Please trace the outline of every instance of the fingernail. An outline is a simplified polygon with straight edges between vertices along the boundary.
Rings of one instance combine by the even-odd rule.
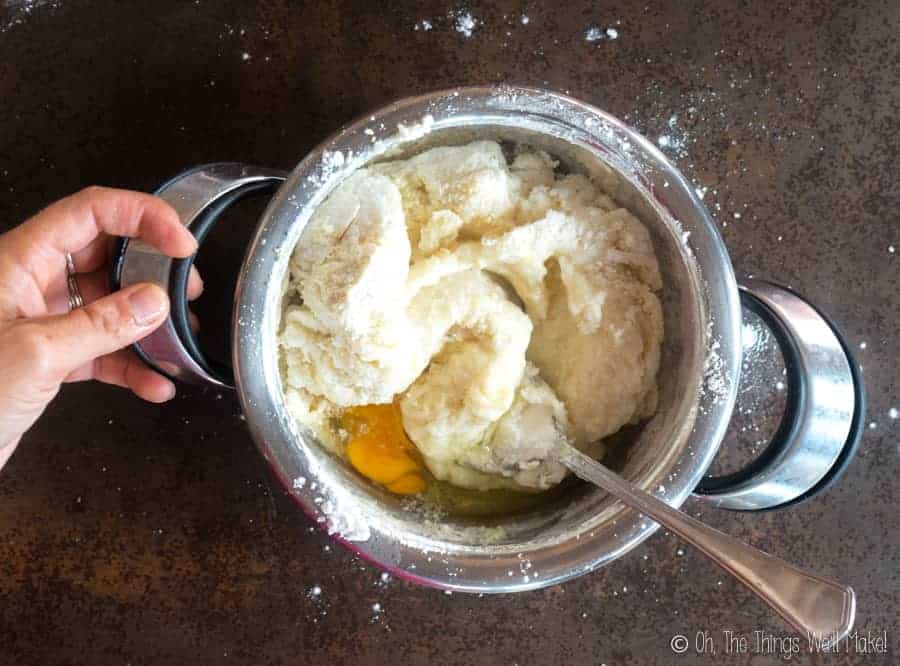
[[[157,321],[165,311],[167,306],[167,300],[165,294],[160,288],[153,285],[144,285],[130,294],[128,299],[135,323],[140,326],[146,326]]]
[[[196,238],[193,234],[188,231],[188,236],[192,244],[193,248],[191,251],[191,254],[195,253],[198,250],[199,244]]]
[[[170,383],[165,400],[166,401],[170,400],[174,398],[176,394],[176,388],[174,384],[175,383]]]

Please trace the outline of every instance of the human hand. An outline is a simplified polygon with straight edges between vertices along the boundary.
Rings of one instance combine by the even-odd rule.
[[[92,379],[129,388],[138,396],[152,402],[163,402],[175,396],[173,382],[143,364],[127,347],[150,333],[165,321],[169,308],[168,295],[156,284],[136,284],[109,295],[107,284],[107,263],[111,236],[137,237],[172,257],[188,257],[198,248],[193,235],[182,225],[175,210],[161,199],[142,193],[93,186],[53,204],[0,238],[0,440],[0,469],[5,464],[24,432],[34,423],[64,383]],[[66,253],[72,256],[85,306],[69,311]],[[187,296],[194,299],[203,290],[200,277],[192,267]]]

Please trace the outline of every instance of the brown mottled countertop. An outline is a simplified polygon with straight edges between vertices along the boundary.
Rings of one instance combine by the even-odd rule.
[[[838,486],[797,509],[759,515],[740,515],[687,504],[705,520],[782,557],[853,585],[859,597],[858,628],[887,635],[890,655],[801,656],[791,663],[888,664],[900,660],[900,522],[897,502],[900,425],[888,412],[900,404],[897,330],[900,319],[900,195],[900,4],[895,2],[683,3],[499,2],[494,3],[177,1],[121,2],[6,0],[0,8],[0,226],[7,229],[50,201],[91,183],[150,189],[186,166],[230,159],[289,169],[311,147],[353,116],[398,97],[452,85],[507,81],[565,91],[618,115],[658,142],[705,194],[739,272],[777,278],[806,294],[844,329],[863,367],[869,396],[868,427],[857,457]],[[316,531],[279,489],[250,440],[233,394],[187,388],[169,405],[153,408],[115,389],[90,384],[66,387],[0,474],[0,664],[560,664],[770,663],[776,657],[752,653],[755,630],[785,635],[781,624],[748,593],[670,536],[660,533],[611,566],[561,586],[516,596],[451,595],[388,579]],[[694,637],[707,630],[718,654],[673,656],[668,643],[675,633]],[[725,655],[724,629],[749,638],[751,654]],[[469,11],[476,23],[470,38],[458,31],[449,10]],[[206,271],[229,258],[227,249],[206,257]],[[593,26],[603,39],[584,39]]]

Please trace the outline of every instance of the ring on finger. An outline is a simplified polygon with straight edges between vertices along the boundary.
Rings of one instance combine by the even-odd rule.
[[[85,306],[84,301],[79,287],[77,281],[73,257],[70,253],[66,253],[66,267],[69,311]]]

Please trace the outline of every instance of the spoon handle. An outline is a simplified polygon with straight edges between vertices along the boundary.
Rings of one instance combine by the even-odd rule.
[[[733,575],[792,626],[807,637],[835,643],[851,631],[855,617],[855,594],[851,587],[811,574],[750,546],[691,517],[632,485],[598,462],[566,444],[559,454],[559,461],[579,477],[604,489],[638,512],[651,518],[701,551],[722,568]]]

